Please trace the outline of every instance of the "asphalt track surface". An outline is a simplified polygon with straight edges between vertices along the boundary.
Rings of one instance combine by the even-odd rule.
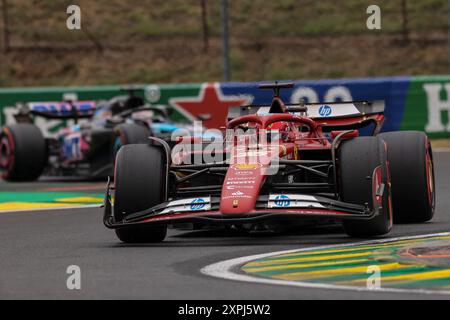
[[[450,296],[411,294],[407,293],[364,292],[303,288],[239,282],[209,277],[200,273],[200,269],[210,264],[238,257],[278,251],[354,242],[356,241],[344,235],[340,227],[326,227],[300,230],[294,234],[271,236],[252,236],[215,231],[187,231],[171,230],[165,243],[154,245],[126,245],[119,243],[113,232],[103,227],[101,220],[102,210],[94,208],[12,213],[0,213],[0,299],[200,299],[398,299],[450,299]],[[396,225],[394,231],[387,237],[398,237],[450,231],[450,153],[435,153],[437,196],[437,207],[435,219],[430,223],[419,225]],[[0,183],[0,191],[32,190],[38,187],[50,187],[72,185],[79,182],[62,182],[43,181],[30,185],[23,185]],[[66,270],[69,265],[78,265],[81,269],[82,290],[68,290],[66,286],[67,277]]]

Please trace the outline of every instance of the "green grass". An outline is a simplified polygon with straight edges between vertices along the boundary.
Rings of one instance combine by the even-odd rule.
[[[434,39],[430,45],[416,42],[398,45],[402,30],[401,0],[273,0],[230,0],[231,61],[233,80],[285,79],[434,74],[448,74],[448,47],[446,42],[448,23],[448,0],[408,0],[408,26],[413,39]],[[131,49],[123,51],[106,50],[101,56],[94,50],[86,52],[54,53],[30,52],[0,54],[0,85],[10,86],[23,85],[109,84],[131,82],[185,82],[216,81],[221,79],[220,43],[220,0],[208,0],[208,21],[210,36],[210,49],[207,54],[203,52],[200,0],[77,0],[8,0],[10,17],[11,41],[13,45],[26,45],[45,44],[50,46],[88,44],[90,40],[84,32],[66,30],[66,7],[76,2],[82,9],[82,28],[89,31],[105,46],[122,45]],[[374,3],[380,5],[382,12],[382,31],[370,31],[366,29],[367,7]]]
[[[343,1],[321,0],[280,0],[276,1],[258,0],[230,0],[230,13],[231,33],[235,36],[288,35],[347,34],[367,32],[365,23],[367,18],[366,8],[375,2],[371,0],[347,0]],[[130,36],[137,37],[179,35],[191,35],[201,32],[200,9],[200,0],[130,0],[126,1],[116,0],[79,0],[84,25],[106,39],[123,39]],[[15,33],[25,40],[40,38],[62,40],[61,34],[65,34],[65,9],[73,1],[57,0],[42,0],[38,1],[16,0],[9,1],[10,21]],[[410,30],[416,32],[425,32],[436,29],[445,30],[448,25],[448,2],[444,0],[407,0]],[[381,6],[383,30],[394,33],[402,31],[401,0],[379,0],[375,3]],[[220,34],[220,1],[208,1],[209,28],[214,36]]]

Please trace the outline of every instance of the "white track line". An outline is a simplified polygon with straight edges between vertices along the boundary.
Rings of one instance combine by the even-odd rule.
[[[249,256],[228,260],[212,264],[205,267],[200,270],[202,274],[223,279],[245,282],[265,284],[290,286],[307,288],[322,289],[329,289],[346,290],[370,292],[403,293],[420,294],[429,294],[450,295],[450,291],[446,290],[407,289],[390,288],[370,289],[363,287],[358,287],[338,285],[313,283],[292,281],[271,279],[236,273],[232,271],[251,261],[284,254],[325,249],[348,247],[358,245],[379,244],[393,242],[403,240],[423,239],[440,236],[450,236],[450,232],[442,233],[414,236],[409,236],[386,239],[360,242],[345,244],[321,246],[308,248],[289,250]]]
[[[1,211],[0,209],[0,215],[4,213],[20,213],[29,212],[48,211],[66,210],[75,209],[95,208],[101,208],[101,204],[96,204],[92,205],[79,206],[65,207],[61,207],[41,208],[30,209],[16,210],[11,210]]]

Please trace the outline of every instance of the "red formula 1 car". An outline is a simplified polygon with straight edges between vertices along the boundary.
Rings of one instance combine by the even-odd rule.
[[[285,105],[279,96],[280,89],[291,88],[292,84],[261,85],[261,89],[274,89],[274,97],[271,105],[230,108],[224,141],[214,143],[183,138],[171,151],[166,142],[153,138],[153,144],[128,145],[121,148],[116,158],[115,187],[108,185],[105,200],[104,225],[116,230],[117,235],[124,243],[161,242],[166,236],[167,226],[188,223],[209,225],[262,226],[267,227],[304,221],[341,221],[347,234],[354,237],[372,237],[389,233],[394,222],[424,222],[433,218],[435,203],[434,180],[432,152],[428,137],[422,132],[396,132],[379,134],[384,120],[384,107],[383,103],[352,102],[325,104],[313,104]],[[373,126],[372,136],[359,136],[362,129]],[[112,205],[112,190],[116,191]]]

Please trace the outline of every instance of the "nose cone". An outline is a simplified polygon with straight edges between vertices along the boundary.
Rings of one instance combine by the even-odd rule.
[[[221,198],[220,211],[224,214],[238,214],[247,213],[254,210],[257,198],[261,187],[265,178],[263,174],[263,168],[261,164],[242,163],[231,165],[228,171],[223,185]]]

